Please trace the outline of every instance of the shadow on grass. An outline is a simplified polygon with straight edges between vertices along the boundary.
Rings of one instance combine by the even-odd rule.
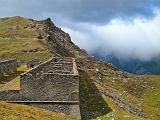
[[[83,71],[80,70],[79,72],[80,76],[80,105],[82,120],[90,120],[106,114],[112,111],[111,109],[101,95],[101,93],[100,92],[92,81],[91,79],[90,81],[88,74]]]
[[[0,77],[0,84],[6,84],[4,83],[9,82],[24,72],[22,71],[17,71],[15,72],[10,74]]]

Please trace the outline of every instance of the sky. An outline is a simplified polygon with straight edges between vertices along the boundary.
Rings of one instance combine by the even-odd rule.
[[[0,18],[11,16],[20,16],[28,18],[39,19],[37,20],[44,19],[50,17],[55,24],[60,27],[65,31],[69,33],[71,37],[73,42],[90,53],[91,54],[99,54],[105,56],[109,55],[113,55],[121,59],[137,59],[143,61],[150,61],[156,57],[160,56],[160,0],[0,0]]]

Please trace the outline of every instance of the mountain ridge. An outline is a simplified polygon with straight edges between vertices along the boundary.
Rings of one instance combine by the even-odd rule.
[[[105,61],[103,62],[108,62],[112,63],[112,64],[120,69],[133,74],[158,74],[156,75],[160,74],[160,58],[158,57],[153,59],[149,61],[143,61],[136,59],[131,59],[125,60],[117,58],[116,56],[110,55],[103,57],[105,56],[101,56],[97,54],[94,54],[92,55],[99,59]]]
[[[143,99],[143,95],[144,95],[149,85],[149,81],[147,77],[143,76],[138,76],[124,72],[113,66],[109,63],[105,63],[96,59],[96,58],[92,57],[85,52],[87,51],[82,50],[72,42],[70,37],[68,33],[66,33],[59,28],[52,22],[50,18],[43,20],[39,21],[31,19],[27,19],[20,17],[11,17],[13,18],[8,18],[0,22],[0,24],[4,25],[0,30],[3,30],[3,32],[0,31],[0,46],[6,45],[8,48],[3,48],[0,53],[0,58],[6,59],[8,58],[12,58],[16,59],[20,61],[26,61],[34,59],[38,59],[42,61],[46,61],[48,59],[52,57],[72,57],[76,58],[76,62],[78,67],[78,69],[81,73],[82,80],[85,81],[86,79],[91,81],[92,84],[94,84],[98,91],[95,96],[99,96],[97,94],[101,94],[105,96],[110,98],[115,104],[123,109],[129,113],[139,117],[146,118],[150,118],[152,115],[152,113],[149,114],[147,110],[143,108],[149,105],[144,105]],[[81,117],[85,120],[89,117],[94,118],[101,116],[103,112],[99,108],[93,111],[92,109],[86,111],[88,116],[82,115],[85,117]],[[85,91],[81,94],[86,94]],[[82,106],[82,111],[85,110]],[[158,115],[153,115],[157,117]],[[3,21],[7,21],[6,23]],[[33,57],[30,56],[33,55]],[[93,87],[93,85],[90,86]],[[91,98],[94,99],[96,98]]]

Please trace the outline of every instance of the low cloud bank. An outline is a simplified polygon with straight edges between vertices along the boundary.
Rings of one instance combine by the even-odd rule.
[[[123,59],[138,59],[142,61],[148,61],[158,56],[160,56],[160,11],[156,11],[155,16],[153,19],[148,20],[144,18],[134,18],[132,22],[127,21],[119,19],[112,19],[110,23],[103,25],[95,25],[91,23],[80,23],[77,25],[71,28],[67,27],[63,27],[64,30],[68,32],[71,36],[73,41],[74,42],[82,48],[86,50],[90,53],[93,54],[93,53],[97,53],[101,55],[110,55],[110,54],[114,55],[118,58]]]

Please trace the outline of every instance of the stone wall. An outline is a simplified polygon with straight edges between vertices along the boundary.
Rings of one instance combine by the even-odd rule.
[[[79,96],[79,75],[76,67],[75,58],[66,57],[64,58],[53,58],[37,66],[23,74],[20,75],[20,80],[21,78],[20,85],[20,94],[25,98],[26,98],[30,101],[26,104],[30,105],[42,108],[65,113],[71,115],[75,115],[79,117],[80,119]],[[76,102],[76,104],[71,104],[72,102]],[[48,101],[49,103],[45,104],[43,103],[46,102]],[[50,101],[54,102],[51,105]],[[41,102],[38,105],[37,102]],[[55,104],[54,101],[55,101],[57,102]]]
[[[30,77],[24,76],[26,77],[21,77],[21,94],[22,94],[26,97],[34,101],[79,101],[79,77],[75,75],[59,74],[43,74],[40,78],[34,79],[30,79]]]
[[[42,108],[58,112],[62,112],[69,115],[74,115],[80,118],[79,97],[79,76],[74,58],[69,57],[65,58],[53,58],[47,61],[42,63],[28,71],[27,72],[20,75],[20,91],[1,91],[0,94],[0,100],[9,101],[7,102],[16,103],[20,103]]]
[[[6,74],[9,74],[15,71],[16,71],[17,65],[17,61],[15,60],[2,60],[4,61],[0,61],[0,76],[2,76]]]
[[[0,100],[3,101],[25,101],[30,99],[24,97],[24,96],[20,94],[19,90],[10,90],[8,91],[0,91]]]
[[[74,70],[75,64],[72,64],[75,62],[74,59],[70,58],[53,58],[41,64],[29,71],[21,75],[20,76],[21,81],[20,84],[21,87],[20,92],[26,97],[32,100],[37,101],[35,100],[52,101],[79,101],[79,97],[78,99],[79,93],[79,76],[76,70],[75,68]]]

